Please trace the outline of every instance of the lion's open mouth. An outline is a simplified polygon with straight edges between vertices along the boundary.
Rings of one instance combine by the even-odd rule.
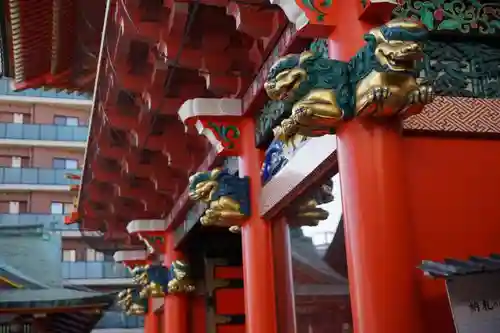
[[[412,59],[400,59],[388,57],[389,62],[392,66],[400,68],[409,68],[407,69],[413,68],[415,67],[416,61]]]
[[[408,69],[412,69],[416,67],[416,62],[423,57],[422,47],[416,43],[412,44],[402,47],[392,52],[388,52],[386,55],[389,64],[395,68]]]
[[[293,92],[297,87],[300,83],[302,79],[302,77],[298,75],[294,75],[292,80],[286,84],[281,87],[279,95],[279,100],[286,100],[292,97],[293,96]]]
[[[387,54],[386,57],[389,64],[395,69],[412,69],[416,68],[417,62],[423,57],[423,53],[419,49],[415,49],[408,52],[392,52]]]

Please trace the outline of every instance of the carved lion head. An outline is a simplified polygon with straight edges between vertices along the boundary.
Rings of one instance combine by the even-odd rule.
[[[314,56],[313,52],[306,51],[300,54],[291,54],[278,59],[274,64],[269,71],[264,87],[270,99],[275,100],[289,100],[293,99],[293,94],[299,87],[301,83],[307,80],[308,76],[307,70],[301,66],[304,61]]]
[[[221,169],[216,169],[206,172],[199,172],[193,175],[189,179],[189,196],[191,200],[199,200],[207,202],[211,201],[212,193],[217,190],[218,184],[218,177],[222,171]]]
[[[365,35],[365,39],[372,50],[376,59],[382,66],[388,70],[396,72],[414,72],[417,66],[417,61],[423,58],[423,42],[427,39],[428,31],[425,25],[417,21],[406,19],[395,19],[380,27],[375,28]]]

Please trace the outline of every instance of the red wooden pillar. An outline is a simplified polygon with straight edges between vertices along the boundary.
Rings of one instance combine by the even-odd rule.
[[[245,305],[245,321],[247,333],[277,333],[276,316],[276,297],[274,284],[271,225],[261,217],[259,212],[261,190],[260,161],[260,152],[255,146],[255,120],[251,117],[245,117],[241,122],[241,154],[239,166],[240,174],[250,177],[251,215],[242,227],[242,244]]]
[[[144,324],[144,332],[147,333],[154,333],[151,330],[151,322],[150,317],[151,313],[149,311],[146,315],[145,313]]]
[[[146,314],[145,323],[145,333],[160,333],[159,331],[158,318],[155,312],[152,311],[152,300],[150,297],[148,301],[149,303],[149,307],[150,311]]]
[[[188,303],[187,296],[183,294],[169,294],[165,296],[164,305],[163,327],[165,332],[172,333],[188,333],[187,317],[188,313]],[[170,266],[172,261],[184,259],[181,252],[175,250],[174,245],[174,236],[173,232],[167,232],[165,239],[165,249],[164,262],[165,266]]]
[[[400,120],[390,121],[366,119],[356,119],[344,125],[337,131],[339,167],[345,223],[345,232],[349,280],[354,328],[355,333],[412,333],[423,332],[421,327],[416,266],[412,243],[410,216],[406,204],[401,128]],[[339,13],[336,30],[332,33],[329,48],[331,58],[348,61],[363,45],[363,34],[371,27],[358,20],[358,0],[334,1],[335,12]]]
[[[286,218],[280,218],[272,222],[272,241],[273,245],[276,298],[280,301],[276,304],[277,310],[277,324],[279,333],[297,333],[294,287],[293,284],[293,273],[289,227]]]

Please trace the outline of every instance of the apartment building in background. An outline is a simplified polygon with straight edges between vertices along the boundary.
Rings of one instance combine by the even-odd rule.
[[[60,272],[65,286],[73,288],[90,289],[101,291],[113,291],[120,290],[131,283],[129,272],[120,264],[114,263],[112,251],[98,251],[89,246],[89,239],[94,238],[99,243],[105,242],[99,233],[90,233],[84,238],[77,225],[65,226],[63,222],[64,215],[71,212],[74,193],[69,191],[72,180],[65,178],[66,173],[80,173],[80,167],[83,161],[86,144],[91,104],[90,97],[49,90],[27,90],[19,93],[12,92],[8,79],[0,79],[0,226],[19,227],[20,232],[28,226],[41,225],[53,234],[60,235],[61,257]],[[95,329],[118,330],[123,333],[129,330],[142,331],[143,317],[127,316],[117,308],[113,308],[105,314]]]

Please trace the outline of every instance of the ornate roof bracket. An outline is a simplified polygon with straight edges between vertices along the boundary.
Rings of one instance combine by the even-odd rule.
[[[123,263],[126,267],[132,268],[138,265],[145,265],[149,261],[147,252],[142,250],[136,250],[132,251],[116,251],[113,257],[116,263]]]
[[[127,232],[132,235],[135,234],[137,235],[139,239],[143,241],[147,248],[149,253],[162,253],[165,242],[165,237],[164,237],[166,226],[166,221],[163,219],[146,219],[142,220],[132,220],[127,226]]]
[[[335,27],[335,16],[332,10],[332,1],[319,1],[289,0],[269,0],[270,3],[277,5],[281,8],[290,22],[295,26],[296,30],[301,32],[306,35],[310,34],[310,37],[328,37]]]
[[[132,220],[127,226],[127,230],[130,234],[141,233],[146,234],[160,232],[164,232],[166,227],[165,220],[161,219],[147,219],[143,220]]]
[[[239,156],[240,146],[239,140],[240,134],[239,123],[242,113],[242,103],[240,99],[231,99],[223,98],[219,99],[201,98],[189,99],[179,108],[178,112],[179,116],[186,126],[195,126],[199,134],[205,136],[214,147],[219,155],[224,156]]]

